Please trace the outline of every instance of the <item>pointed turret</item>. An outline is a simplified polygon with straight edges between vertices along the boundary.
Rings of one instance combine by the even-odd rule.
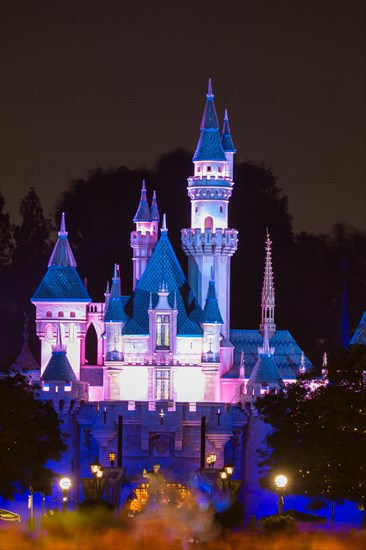
[[[211,279],[209,283],[206,300],[203,312],[202,320],[202,324],[218,324],[222,325],[224,323],[220,312],[216,296],[215,283],[212,269],[211,271]]]
[[[29,337],[29,319],[27,314],[25,312],[24,317],[23,342],[22,348],[15,362],[12,367],[14,371],[21,372],[29,377],[32,381],[39,380],[40,374],[40,368],[30,349],[28,341]]]
[[[151,221],[154,221],[159,222],[160,220],[160,216],[157,203],[156,195],[156,191],[154,189],[152,201],[150,209],[150,213]]]
[[[212,82],[209,78],[208,89],[206,96],[206,103],[200,127],[200,136],[196,150],[193,158],[193,162],[202,161],[226,161],[225,153],[221,143],[218,120],[214,102],[214,95],[212,91]]]
[[[260,331],[263,336],[264,334],[264,327],[267,326],[268,330],[268,337],[270,338],[275,334],[276,328],[274,321],[275,295],[272,264],[272,255],[271,248],[272,242],[267,228],[267,234],[265,244],[266,255],[264,276],[263,283],[261,304],[262,308],[262,320],[260,326]]]
[[[111,290],[105,312],[104,318],[104,322],[110,323],[117,322],[119,323],[128,321],[128,318],[125,312],[122,304],[121,291],[121,284],[118,264],[114,264],[114,274],[112,280],[112,285]]]
[[[56,344],[52,346],[52,355],[41,378],[45,382],[61,382],[68,383],[78,381],[67,357],[66,346],[62,344],[61,332],[60,327],[57,333],[57,340]]]
[[[65,214],[63,211],[62,215],[60,227],[60,231],[58,233],[58,239],[56,243],[48,264],[48,267],[55,266],[76,267],[77,265],[72,251],[70,245],[68,241],[68,233],[66,230],[65,218]]]
[[[143,180],[140,199],[139,205],[134,218],[133,220],[135,223],[140,222],[149,222],[151,221],[150,210],[147,199],[146,192],[145,180]]]
[[[232,138],[230,128],[228,114],[227,109],[225,109],[224,120],[221,137],[222,145],[225,152],[235,153],[236,151]]]
[[[152,203],[150,209],[147,199],[145,180],[143,180],[139,205],[137,211],[133,220],[136,224],[136,230],[131,232],[130,239],[130,243],[133,250],[133,289],[135,289],[137,283],[144,271],[156,245],[158,238],[158,226],[160,218],[156,198],[156,193],[154,192]]]
[[[269,328],[267,324],[264,325],[263,346],[258,349],[258,359],[248,380],[247,387],[247,394],[260,395],[262,390],[271,389],[278,389],[283,381],[282,379],[274,357],[274,348],[269,346]]]

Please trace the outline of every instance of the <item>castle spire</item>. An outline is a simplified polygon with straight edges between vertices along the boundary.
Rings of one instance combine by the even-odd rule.
[[[274,321],[275,295],[272,264],[272,254],[271,247],[272,243],[267,227],[267,231],[265,245],[266,255],[264,277],[263,281],[261,305],[262,309],[262,318],[260,326],[260,331],[264,336],[266,325],[268,329],[268,337],[270,338],[275,334],[276,328]]]
[[[212,89],[212,82],[209,78],[208,89],[206,96],[206,103],[200,126],[200,136],[196,150],[193,158],[193,162],[209,161],[212,160],[220,162],[226,161],[226,157],[222,145],[219,130],[219,124],[214,102],[214,95]]]
[[[69,267],[76,267],[76,261],[68,241],[68,232],[66,231],[65,214],[63,211],[61,219],[60,230],[58,233],[58,239],[56,243],[48,264],[48,267],[56,266]]]
[[[151,221],[150,210],[147,199],[146,192],[145,180],[143,178],[140,200],[139,205],[134,218],[133,219],[134,223],[141,222],[149,222]]]
[[[228,115],[227,109],[225,109],[224,120],[222,131],[221,138],[222,145],[225,152],[234,153],[236,152],[235,146],[234,146],[231,134]]]
[[[299,372],[300,374],[304,374],[306,372],[305,361],[305,355],[303,351],[302,352],[300,362]]]
[[[161,230],[161,232],[166,232],[168,231],[166,221],[166,213],[164,213],[163,216],[163,220]]]
[[[158,222],[160,221],[160,216],[157,203],[156,195],[156,191],[154,189],[153,193],[152,204],[151,202],[150,213],[151,221],[155,221]]]
[[[104,317],[104,322],[112,323],[115,322],[126,322],[128,318],[124,310],[121,295],[121,283],[120,278],[119,265],[115,262],[111,289],[110,293],[108,297],[108,302],[106,299],[106,305]]]

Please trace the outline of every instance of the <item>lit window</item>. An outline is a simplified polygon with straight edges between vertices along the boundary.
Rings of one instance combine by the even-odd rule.
[[[158,315],[156,319],[156,349],[170,349],[170,315]]]
[[[157,400],[169,400],[170,384],[170,371],[166,369],[160,369],[156,371],[156,375],[155,398]]]
[[[201,169],[199,166],[197,169],[198,174],[200,172],[201,170]]]

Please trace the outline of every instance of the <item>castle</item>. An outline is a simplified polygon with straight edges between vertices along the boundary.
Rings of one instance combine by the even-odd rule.
[[[270,234],[264,236],[264,274],[259,329],[233,329],[230,325],[230,282],[231,258],[238,250],[238,230],[228,227],[229,202],[234,188],[233,166],[235,150],[226,110],[221,133],[210,80],[209,82],[198,144],[193,158],[194,172],[188,180],[188,194],[191,204],[191,227],[181,229],[181,245],[189,260],[187,279],[170,244],[166,216],[160,218],[156,192],[149,205],[145,181],[142,185],[141,196],[133,221],[136,227],[131,233],[133,292],[131,296],[123,296],[123,281],[118,264],[114,266],[111,286],[107,284],[104,303],[93,302],[77,271],[77,264],[69,244],[64,213],[57,239],[46,273],[31,299],[36,308],[36,330],[41,343],[41,368],[42,398],[52,400],[69,434],[69,448],[61,464],[53,465],[56,471],[80,477],[89,475],[90,460],[96,456],[102,464],[107,464],[109,451],[120,452],[119,463],[137,483],[143,467],[150,466],[158,460],[173,479],[183,482],[202,462],[202,453],[215,452],[219,469],[229,460],[236,466],[236,477],[244,480],[249,474],[244,471],[243,458],[247,445],[244,432],[253,398],[282,384],[294,381],[298,373],[311,367],[310,362],[287,330],[277,330],[275,322],[275,297]],[[96,332],[94,363],[87,360],[86,343],[90,333]],[[205,423],[202,441],[202,417]]]

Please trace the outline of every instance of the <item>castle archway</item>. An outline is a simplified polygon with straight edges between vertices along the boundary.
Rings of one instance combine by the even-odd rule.
[[[86,363],[93,365],[96,365],[98,361],[98,339],[96,330],[93,323],[91,323],[88,328],[86,335],[85,342],[85,355]]]

